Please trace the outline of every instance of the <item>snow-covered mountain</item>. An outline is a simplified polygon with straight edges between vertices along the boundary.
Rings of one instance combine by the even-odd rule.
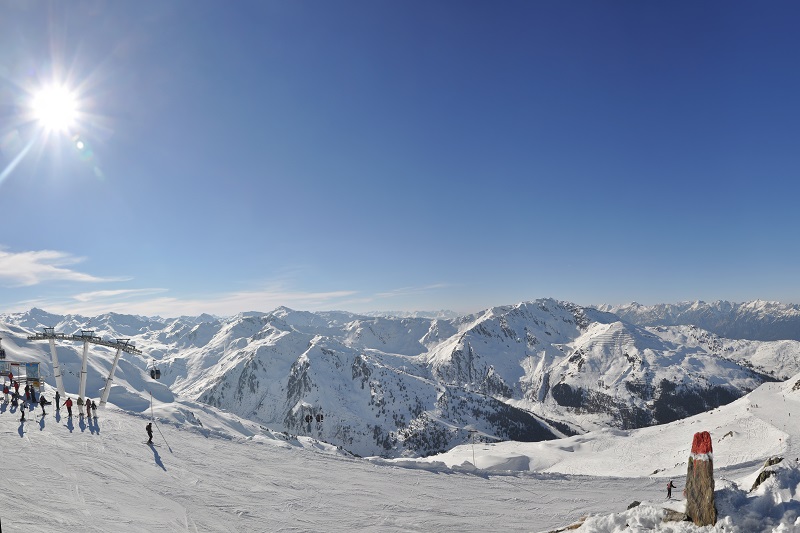
[[[633,428],[680,419],[732,401],[766,381],[783,378],[800,371],[798,341],[763,342],[726,340],[694,327],[636,327],[610,313],[550,299],[509,305],[454,319],[428,318],[368,317],[345,312],[303,312],[281,307],[269,313],[248,312],[227,318],[204,316],[169,319],[113,314],[90,317],[53,315],[37,309],[24,313],[0,315],[0,335],[11,359],[50,361],[46,344],[26,341],[26,336],[48,326],[66,334],[88,329],[105,338],[129,338],[145,353],[140,356],[124,355],[116,374],[110,400],[147,405],[149,392],[165,403],[177,396],[210,404],[275,430],[321,439],[360,455],[402,456],[429,455],[468,441],[475,435],[485,440],[539,441],[605,427]],[[113,350],[93,346],[89,366],[89,396],[99,396],[111,365]],[[80,369],[80,346],[58,345],[68,390],[76,390]],[[146,370],[156,363],[163,374],[160,383],[150,381]]]
[[[598,309],[616,314],[622,319],[633,324],[649,326],[695,325],[723,337],[733,339],[768,340],[800,339],[800,305],[757,300],[743,303],[734,303],[726,301],[717,301],[709,303],[701,301],[646,306],[634,302],[622,305],[600,305]]]

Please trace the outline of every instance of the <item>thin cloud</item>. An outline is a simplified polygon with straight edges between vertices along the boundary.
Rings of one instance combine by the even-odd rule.
[[[89,302],[99,300],[105,300],[118,298],[127,299],[143,296],[157,294],[167,292],[167,289],[159,288],[147,288],[143,289],[130,289],[108,290],[94,291],[77,294],[72,297],[75,300],[82,302]]]
[[[354,295],[355,291],[345,291],[309,292],[288,290],[281,288],[272,288],[195,297],[186,297],[162,296],[154,298],[145,297],[165,292],[167,289],[143,289],[94,291],[73,295],[70,300],[59,299],[48,302],[40,301],[37,306],[58,314],[76,314],[91,316],[112,312],[137,315],[170,317],[186,315],[194,316],[206,313],[221,316],[228,316],[247,311],[270,311],[280,306],[285,306],[301,310],[316,310],[329,309],[337,305],[342,300]]]
[[[86,259],[63,252],[51,250],[31,251],[13,253],[0,248],[0,280],[5,280],[9,286],[32,286],[54,281],[68,281],[86,283],[94,283],[116,281],[122,281],[122,278],[103,278],[75,270],[67,267],[80,263]]]
[[[440,289],[446,288],[450,285],[443,283],[439,283],[416,287],[405,287],[396,289],[389,291],[377,293],[375,297],[384,298],[390,298],[399,297],[424,293]]]
[[[281,306],[306,311],[321,311],[335,309],[365,308],[369,305],[376,306],[380,301],[397,299],[433,292],[451,285],[440,283],[415,287],[404,287],[367,296],[351,290],[322,291],[312,292],[289,289],[282,282],[272,286],[246,291],[240,291],[197,297],[164,295],[165,289],[108,290],[87,292],[74,295],[70,301],[55,301],[50,305],[42,303],[40,307],[61,314],[78,314],[90,316],[111,312],[149,316],[173,317],[186,315],[195,316],[205,313],[220,316],[229,316],[248,311],[258,311],[267,312]],[[156,294],[161,295],[152,299],[147,297]]]

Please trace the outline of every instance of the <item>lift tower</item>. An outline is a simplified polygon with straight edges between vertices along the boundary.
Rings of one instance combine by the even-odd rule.
[[[62,375],[55,347],[55,340],[77,341],[84,343],[79,390],[79,398],[85,398],[85,392],[87,372],[88,345],[92,343],[117,349],[110,373],[106,381],[106,385],[101,398],[100,406],[105,405],[113,378],[122,351],[133,354],[142,354],[141,350],[137,349],[128,339],[117,339],[113,341],[108,341],[94,335],[94,330],[81,330],[80,334],[69,335],[61,333],[55,333],[54,328],[45,327],[43,332],[28,337],[28,340],[46,340],[50,342],[51,353],[57,389],[62,397],[66,396],[64,388]]]

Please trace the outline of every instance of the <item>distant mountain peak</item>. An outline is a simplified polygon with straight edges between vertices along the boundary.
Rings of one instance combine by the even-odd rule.
[[[701,300],[644,306],[636,304],[610,305],[597,306],[600,309],[617,314],[622,318],[635,324],[652,326],[661,325],[667,326],[693,324],[724,337],[736,339],[769,340],[791,339],[800,340],[800,305],[757,299],[749,302],[737,303],[723,300],[719,300],[709,303]]]

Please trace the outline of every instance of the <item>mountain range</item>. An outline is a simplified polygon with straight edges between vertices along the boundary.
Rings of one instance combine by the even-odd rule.
[[[164,319],[111,313],[94,317],[50,314],[39,309],[0,316],[0,337],[10,360],[49,362],[48,345],[26,339],[46,326],[67,334],[89,329],[102,338],[129,338],[144,354],[122,354],[108,401],[147,410],[151,395],[155,402],[173,402],[177,396],[223,409],[275,431],[316,438],[358,455],[392,457],[431,455],[471,441],[542,441],[609,427],[629,429],[674,421],[731,402],[768,381],[781,380],[800,372],[800,341],[728,339],[696,325],[677,324],[679,318],[694,315],[674,312],[660,324],[655,312],[639,314],[647,324],[627,318],[631,311],[587,307],[546,298],[453,318],[439,312],[434,316],[370,316],[338,311],[313,313],[280,307],[268,313],[250,312],[224,318],[205,315]],[[92,345],[88,371],[88,396],[99,396],[106,382],[114,350]],[[740,331],[768,330],[777,322],[775,305],[729,304],[730,309],[762,309],[757,313],[738,312]],[[80,373],[81,346],[61,343],[57,347],[68,392],[76,392]],[[148,369],[158,367],[161,380],[150,380]],[[793,311],[789,306],[782,315],[789,321]]]
[[[615,314],[624,320],[634,324],[647,326],[694,325],[723,337],[734,339],[768,340],[800,339],[800,305],[759,300],[749,302],[739,303],[724,301],[707,302],[699,301],[672,304],[642,305],[635,302],[622,305],[602,305],[597,308]]]

